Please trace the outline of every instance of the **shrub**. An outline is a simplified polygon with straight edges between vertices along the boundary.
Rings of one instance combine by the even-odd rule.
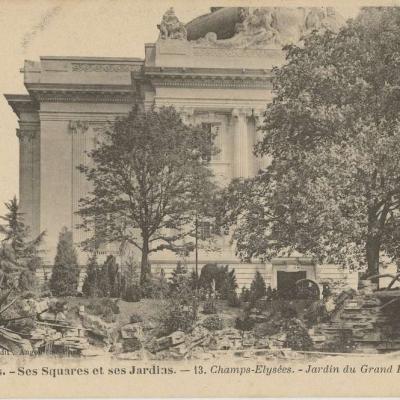
[[[143,320],[142,316],[136,313],[132,313],[130,316],[129,321],[131,324],[136,323],[143,322]]]
[[[82,291],[83,295],[90,297],[97,297],[102,295],[102,294],[99,288],[99,278],[100,272],[95,253],[88,261],[87,269],[86,272],[86,276],[83,284]]]
[[[304,324],[299,319],[291,318],[284,322],[284,330],[286,334],[286,339],[285,346],[291,348],[292,350],[296,350],[305,351],[313,349],[313,343]]]
[[[160,335],[168,335],[178,330],[185,332],[189,332],[193,327],[197,319],[197,310],[195,306],[186,306],[180,303],[179,300],[169,300],[164,308],[161,312],[158,319],[160,327]]]
[[[198,299],[196,293],[192,288],[190,284],[190,279],[182,279],[173,289],[174,296],[171,296],[166,303],[159,317],[160,333],[162,335],[167,335],[177,330],[180,330],[186,332],[190,331],[194,325],[197,319],[198,307]]]
[[[202,322],[202,326],[210,331],[222,330],[224,325],[221,317],[217,315],[213,315],[208,317]]]
[[[233,307],[239,307],[241,306],[241,302],[239,298],[239,297],[236,292],[230,292],[227,297],[227,302],[228,306]]]
[[[139,302],[141,299],[141,293],[142,291],[140,286],[136,284],[134,285],[129,286],[123,291],[122,295],[122,299],[125,301],[130,302]]]
[[[267,293],[265,281],[260,272],[256,271],[254,278],[251,284],[250,289],[249,301],[253,303],[254,303],[258,300],[266,296]]]
[[[86,307],[86,311],[90,314],[98,316],[102,318],[107,322],[115,322],[115,315],[120,313],[120,310],[116,300],[112,300],[107,298],[100,299],[93,299],[88,303]]]
[[[226,300],[229,294],[236,291],[237,287],[235,272],[234,270],[229,271],[229,265],[221,266],[216,265],[218,264],[207,264],[202,268],[199,280],[199,287],[202,288],[208,292],[211,292],[213,287],[213,282],[215,282],[215,291],[218,292],[220,298]]]
[[[247,288],[243,286],[241,292],[240,297],[240,301],[246,303],[250,301],[250,290]]]
[[[255,324],[255,320],[252,318],[246,313],[245,315],[241,316],[236,318],[235,323],[235,328],[243,332],[244,331],[248,331],[252,330]]]
[[[214,299],[207,299],[203,305],[203,310],[201,311],[205,314],[216,314],[217,312],[216,304]]]
[[[79,270],[76,252],[73,245],[72,234],[67,228],[63,228],[60,233],[52,275],[50,281],[50,289],[54,297],[55,296],[72,296],[76,295],[77,291],[79,275]]]

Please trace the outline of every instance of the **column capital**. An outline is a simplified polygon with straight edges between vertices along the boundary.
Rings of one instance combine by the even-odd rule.
[[[231,113],[232,117],[236,118],[243,117],[250,117],[254,114],[252,114],[252,109],[250,108],[234,108]]]
[[[28,140],[27,141],[34,139],[36,137],[38,130],[39,129],[29,129],[23,128],[25,129],[20,128],[18,129],[16,129],[16,134],[20,141]]]
[[[73,134],[83,133],[87,131],[89,128],[89,121],[81,120],[71,120],[70,119],[68,129],[69,127],[69,132]]]

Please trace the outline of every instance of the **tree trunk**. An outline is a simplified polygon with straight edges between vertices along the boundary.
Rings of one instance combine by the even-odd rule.
[[[149,253],[149,243],[147,238],[143,238],[142,256],[141,260],[141,264],[140,283],[141,285],[145,283],[147,279],[149,272],[149,259],[148,261]]]
[[[366,247],[367,269],[367,276],[371,276],[375,275],[379,273],[379,264],[380,244],[380,240],[375,237],[371,237],[367,239]]]

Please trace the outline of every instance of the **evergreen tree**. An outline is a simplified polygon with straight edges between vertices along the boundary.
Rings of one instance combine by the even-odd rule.
[[[263,277],[259,271],[256,271],[255,275],[250,287],[250,302],[254,302],[263,297],[266,296],[267,293],[265,281]]]
[[[189,276],[188,276],[186,267],[182,265],[182,264],[179,260],[176,266],[176,268],[172,271],[169,284],[170,293],[177,293],[180,289],[182,285],[189,282]]]
[[[71,296],[76,295],[78,285],[79,273],[79,269],[77,259],[77,255],[73,245],[72,233],[65,227],[60,232],[56,255],[52,275],[50,281],[50,290],[54,296]]]
[[[23,219],[23,215],[19,210],[19,205],[15,196],[14,198],[5,204],[8,211],[5,215],[0,217],[6,223],[0,226],[0,233],[3,237],[0,250],[0,279],[3,285],[18,287],[21,290],[31,290],[35,285],[35,273],[36,269],[41,263],[39,248],[42,242],[45,232],[43,232],[34,239],[29,239],[29,228],[25,226]]]
[[[83,294],[88,297],[96,297],[100,295],[100,291],[98,286],[99,284],[99,278],[100,272],[96,256],[97,255],[93,254],[88,261],[86,275],[84,283],[82,289]]]

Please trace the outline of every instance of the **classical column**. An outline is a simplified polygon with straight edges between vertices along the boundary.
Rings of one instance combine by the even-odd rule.
[[[77,226],[80,222],[80,218],[77,212],[79,209],[79,200],[86,196],[86,177],[76,168],[80,165],[85,165],[86,157],[85,151],[86,151],[87,132],[89,128],[89,124],[88,121],[69,121],[69,128],[72,139],[72,160],[71,164],[72,172],[72,190],[71,221],[71,226],[73,234],[74,243],[79,243],[85,238],[84,233],[81,229],[77,229]]]
[[[248,130],[248,122],[247,117],[251,115],[251,111],[244,109],[234,109],[232,112],[232,118],[234,134],[233,169],[233,178],[247,178],[251,176],[252,170],[251,165],[253,156],[251,142]]]
[[[19,201],[20,211],[24,217],[24,222],[30,229],[30,234],[33,236],[39,234],[39,218],[40,180],[40,160],[39,123],[31,122],[20,122],[17,134],[20,143],[19,150],[20,154],[19,171]]]

